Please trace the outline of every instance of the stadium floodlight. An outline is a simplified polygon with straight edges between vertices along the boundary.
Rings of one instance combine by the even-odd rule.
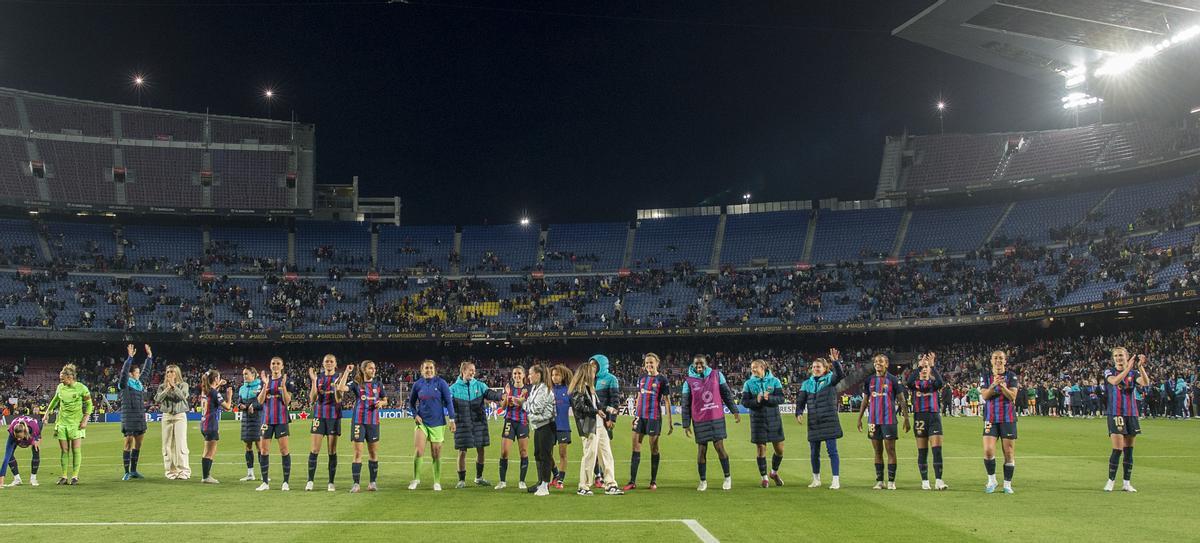
[[[1128,71],[1141,62],[1152,57],[1169,48],[1190,41],[1200,34],[1200,25],[1194,25],[1179,32],[1152,45],[1148,45],[1135,52],[1118,54],[1109,57],[1094,73],[1097,76],[1119,75]]]
[[[1092,96],[1082,92],[1073,92],[1061,98],[1061,101],[1063,109],[1077,109],[1102,103],[1103,99],[1098,97]]]
[[[141,106],[142,93],[147,84],[147,79],[145,74],[139,72],[131,75],[130,77],[130,81],[137,97],[138,106]]]
[[[530,219],[527,217],[522,217],[520,220],[520,224],[523,226],[528,226],[530,223]]]
[[[267,109],[267,118],[270,119],[271,117],[271,109],[274,98],[275,99],[277,92],[271,87],[267,87],[262,91],[262,95],[266,103]]]
[[[945,102],[941,101],[937,102],[936,107],[939,111],[941,111],[945,110],[946,106]]]
[[[751,193],[747,192],[748,193],[744,193],[742,197],[744,201],[744,203],[749,204],[751,199]]]
[[[948,106],[945,100],[940,96],[935,104],[935,108],[939,121],[939,134],[944,134],[944,115],[946,110]]]

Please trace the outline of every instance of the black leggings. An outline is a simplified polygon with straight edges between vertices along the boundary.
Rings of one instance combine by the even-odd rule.
[[[556,440],[556,426],[552,421],[534,430],[534,453],[539,483],[546,483],[552,481],[552,471],[554,463],[553,455],[553,451]]]

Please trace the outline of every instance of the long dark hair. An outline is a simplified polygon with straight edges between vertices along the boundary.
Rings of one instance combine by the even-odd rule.
[[[219,377],[219,373],[215,368],[208,370],[202,374],[200,385],[202,394],[207,394],[210,389],[214,388]]]

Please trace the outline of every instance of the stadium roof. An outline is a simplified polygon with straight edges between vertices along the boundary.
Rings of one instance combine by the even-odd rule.
[[[939,0],[892,31],[893,35],[958,56],[1062,87],[1071,69],[1086,69],[1089,80],[1105,62],[1120,55],[1130,55],[1157,47],[1200,23],[1200,0]],[[1174,53],[1163,56],[1160,69],[1194,71],[1195,55]],[[1105,90],[1102,85],[1091,92],[1098,94]]]

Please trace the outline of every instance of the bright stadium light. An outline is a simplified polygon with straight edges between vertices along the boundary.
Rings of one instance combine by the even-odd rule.
[[[1077,109],[1102,103],[1103,99],[1098,97],[1092,96],[1082,92],[1073,92],[1061,98],[1062,105],[1063,109]]]
[[[746,204],[750,203],[751,197],[751,193],[748,192],[743,194],[743,199]]]
[[[130,82],[137,97],[138,106],[141,106],[142,96],[143,90],[148,86],[147,77],[142,73],[138,72],[130,75]]]
[[[530,219],[527,217],[522,217],[520,220],[520,224],[523,226],[528,226],[530,223]]]
[[[1200,34],[1200,25],[1195,25],[1179,32],[1152,45],[1148,45],[1135,52],[1112,55],[1106,59],[1102,65],[1093,73],[1097,76],[1119,75],[1128,71],[1143,61],[1150,58],[1167,49],[1193,39]]]
[[[935,104],[935,108],[939,121],[939,133],[944,135],[944,115],[948,105],[946,101],[940,96]]]
[[[271,109],[273,101],[276,96],[276,92],[272,87],[267,87],[262,91],[262,95],[266,103],[267,111],[267,119],[271,118]]]

